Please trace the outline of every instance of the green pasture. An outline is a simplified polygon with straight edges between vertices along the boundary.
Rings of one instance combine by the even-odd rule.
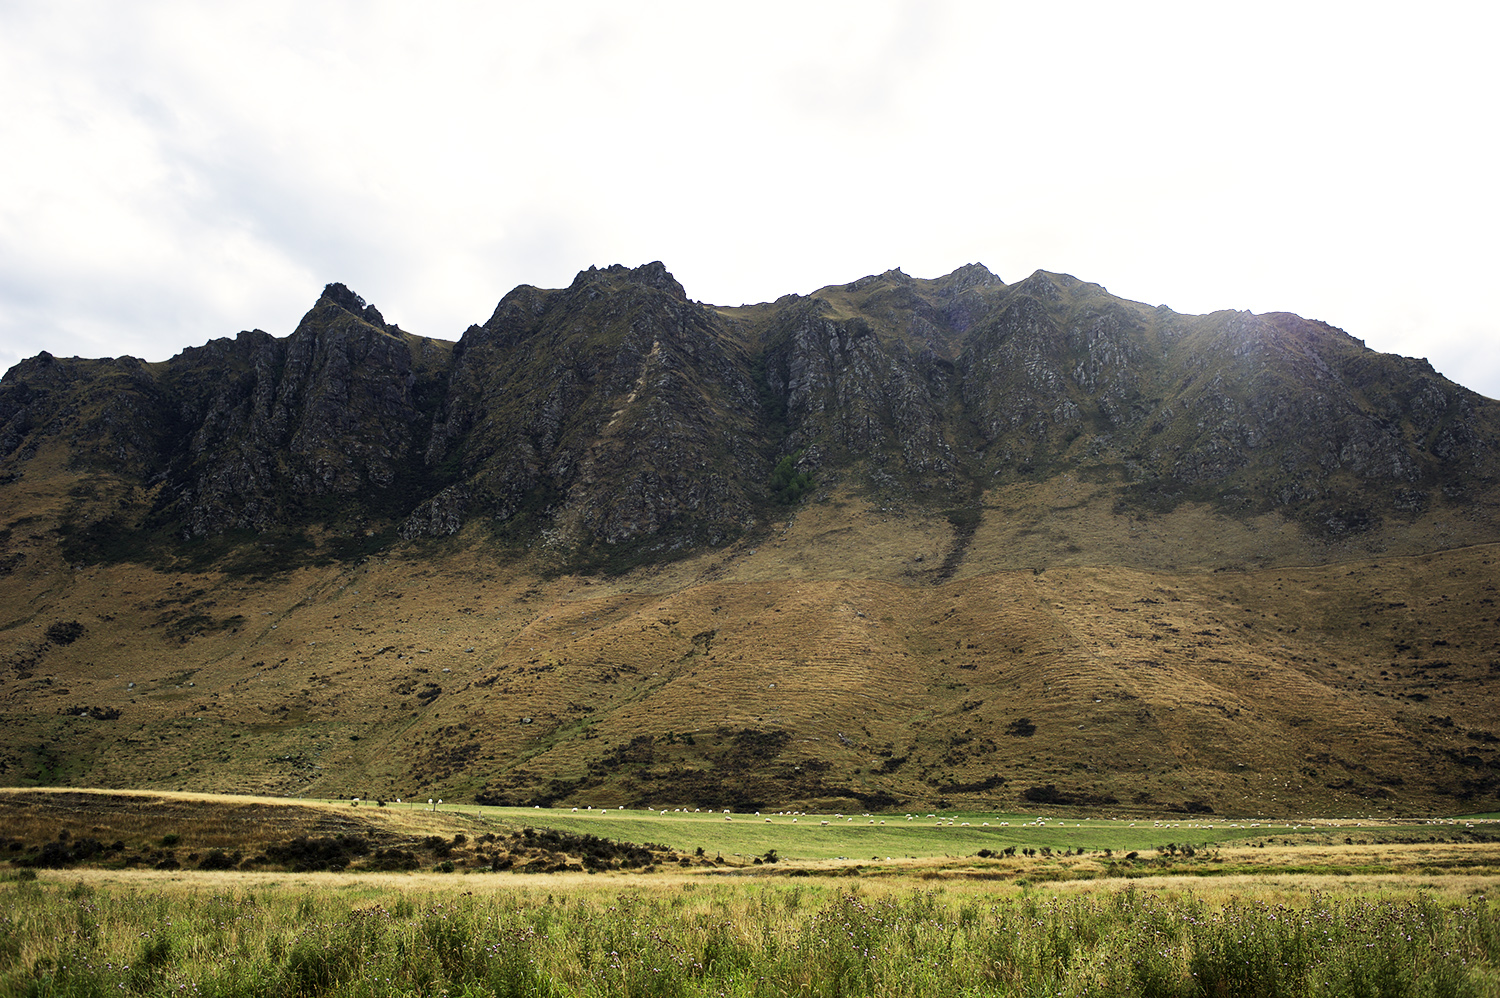
[[[939,812],[812,814],[784,812],[754,814],[673,810],[503,808],[443,804],[437,811],[473,822],[476,830],[488,825],[546,828],[628,842],[655,843],[690,853],[701,848],[707,856],[748,861],[774,850],[781,859],[822,860],[918,859],[977,855],[981,850],[1040,849],[1143,854],[1171,845],[1213,846],[1224,843],[1381,841],[1395,835],[1412,835],[1417,830],[1443,837],[1477,818],[1430,824],[1399,824],[1305,819],[1269,822],[1206,817],[1157,820],[1134,818],[1061,818],[1011,813],[943,811]],[[402,804],[395,807],[429,810],[428,804]]]

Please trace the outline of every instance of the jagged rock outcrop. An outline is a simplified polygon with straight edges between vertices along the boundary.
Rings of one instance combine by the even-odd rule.
[[[790,454],[802,473],[941,507],[970,506],[993,485],[1065,472],[1113,483],[1122,504],[1161,510],[1186,500],[1216,504],[1225,514],[1277,510],[1317,535],[1340,535],[1496,489],[1500,408],[1412,360],[1377,354],[1340,330],[1283,313],[1187,316],[1110,296],[1101,286],[1042,271],[1009,286],[978,263],[929,281],[896,270],[766,304],[722,309],[693,302],[662,264],[583,270],[567,289],[516,288],[454,345],[406,334],[345,286],[332,283],[286,339],[256,330],[188,349],[164,364],[34,357],[0,379],[0,481],[14,489],[42,448],[60,446],[69,461],[138,490],[107,510],[100,499],[78,518],[192,537],[311,526],[366,535],[394,529],[407,539],[450,536],[475,523],[487,524],[501,541],[604,564],[724,543],[772,510],[771,469]]]
[[[102,361],[55,357],[45,352],[12,368],[0,383],[0,457],[31,458],[46,439],[64,442],[74,465],[102,471],[149,474],[156,469],[168,432],[166,408],[170,403],[143,362],[131,356]],[[20,474],[23,469],[18,465],[13,473]]]
[[[331,284],[289,337],[282,341],[257,330],[230,340],[219,340],[174,358],[165,381],[180,399],[176,418],[184,436],[177,451],[168,511],[188,535],[198,536],[235,528],[263,530],[290,520],[356,518],[402,509],[414,486],[420,486],[420,444],[436,398],[429,397],[432,363],[446,361],[447,350],[386,326],[379,312],[341,284]]]
[[[570,287],[556,292],[520,287],[502,299],[489,321],[468,330],[456,348],[445,401],[426,448],[428,465],[454,467],[461,482],[422,504],[403,524],[404,536],[455,532],[469,517],[482,516],[501,528],[534,530],[549,526],[548,543],[570,549],[615,546],[651,537],[661,546],[719,542],[745,528],[763,494],[767,468],[757,393],[745,358],[713,311],[688,300],[681,287],[659,263],[630,270],[619,266],[582,272]]]

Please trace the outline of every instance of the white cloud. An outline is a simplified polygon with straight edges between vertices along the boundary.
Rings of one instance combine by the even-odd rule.
[[[1126,296],[1193,312],[1225,308],[1296,311],[1340,325],[1378,349],[1428,356],[1448,376],[1500,396],[1500,363],[1485,293],[1500,259],[1488,235],[1500,220],[1489,140],[1499,85],[1486,46],[1497,16],[1475,2],[1411,7],[1275,2],[1231,9],[1189,3],[773,2],[737,8],[691,3],[469,4],[62,2],[0,8],[0,366],[34,353],[141,354],[153,359],[250,325],[285,335],[327,280],[344,281],[409,330],[453,339],[517,282],[557,287],[586,265],[663,259],[695,298],[727,304],[768,299],[896,267],[927,277],[977,259],[1012,281],[1040,268],[1068,271]]]

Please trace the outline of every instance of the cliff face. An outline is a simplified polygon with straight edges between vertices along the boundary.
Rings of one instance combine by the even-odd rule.
[[[424,454],[429,467],[449,469],[456,481],[419,505],[402,525],[403,536],[455,533],[469,519],[482,519],[513,534],[546,529],[545,545],[581,552],[647,540],[658,550],[689,544],[715,544],[745,528],[764,493],[766,450],[758,398],[747,357],[712,311],[688,301],[682,289],[659,263],[631,271],[618,267],[582,272],[569,288],[552,292],[522,286],[505,297],[486,324],[469,328],[455,349],[446,392]]]
[[[1226,516],[1275,512],[1301,525],[1312,539],[1355,535],[1445,505],[1490,507],[1500,465],[1500,406],[1441,378],[1423,362],[1377,354],[1334,327],[1286,314],[1185,316],[1113,297],[1099,286],[1043,271],[1010,286],[977,264],[929,281],[895,271],[762,305],[720,309],[691,301],[661,264],[586,270],[566,289],[517,288],[455,345],[405,334],[343,285],[332,284],[286,339],[255,331],[190,349],[162,364],[33,357],[0,380],[0,471],[6,488],[24,491],[31,460],[50,443],[68,465],[138,491],[108,510],[79,503],[74,520],[122,524],[181,539],[315,527],[355,536],[445,537],[482,523],[502,542],[549,553],[567,563],[620,566],[726,542],[775,513],[771,469],[789,455],[803,474],[898,501],[978,509],[992,487],[1068,474],[1111,484],[1121,508],[1165,512],[1185,501],[1209,504]]]
[[[199,536],[235,528],[263,530],[289,522],[329,515],[388,516],[403,511],[426,484],[419,449],[435,403],[434,381],[450,350],[445,345],[406,336],[386,326],[379,312],[338,284],[331,285],[285,341],[256,331],[187,351],[170,361],[162,380],[174,401],[178,432],[168,462],[171,467],[166,513],[188,535]]]

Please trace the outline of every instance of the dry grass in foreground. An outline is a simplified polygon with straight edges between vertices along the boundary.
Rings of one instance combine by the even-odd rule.
[[[1480,893],[1410,884],[1394,890],[1304,890],[1298,882],[1101,880],[1035,889],[972,881],[934,885],[860,880],[706,881],[700,876],[515,878],[410,876],[180,877],[149,872],[50,871],[35,881],[0,884],[0,994],[97,995],[112,992],[276,996],[463,994],[558,996],[988,995],[1319,996],[1409,995],[1478,996],[1499,994],[1500,915]]]

